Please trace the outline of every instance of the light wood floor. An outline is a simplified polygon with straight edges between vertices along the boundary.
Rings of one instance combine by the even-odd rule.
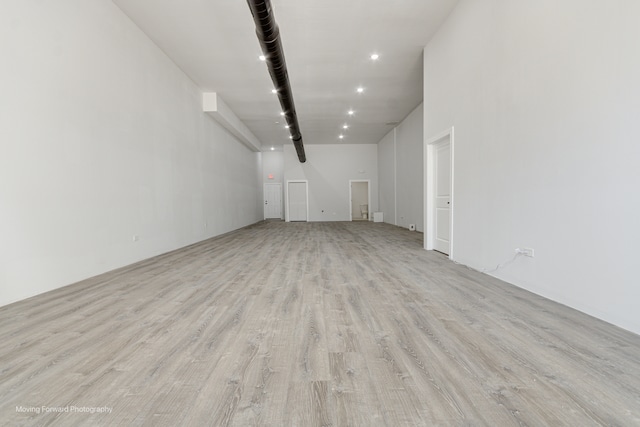
[[[311,426],[545,426],[640,425],[640,337],[451,262],[442,255],[422,250],[421,234],[378,223],[297,223],[265,222],[0,309],[0,425]],[[112,413],[23,412],[42,408],[109,407]]]

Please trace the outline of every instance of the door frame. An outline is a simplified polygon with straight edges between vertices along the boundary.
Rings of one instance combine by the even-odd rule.
[[[280,182],[274,183],[276,182],[270,182],[268,183],[264,183],[263,188],[263,198],[266,202],[266,195],[267,191],[266,190],[267,186],[273,185],[273,186],[277,185],[280,189],[281,200],[280,213],[280,217],[278,218],[282,219],[283,208],[282,203],[282,191],[283,193],[282,187],[282,183]],[[264,205],[263,207],[263,216],[265,220],[267,219],[264,210]]]
[[[436,233],[435,226],[435,183],[436,179],[435,172],[435,146],[448,140],[450,147],[450,181],[449,240],[450,246],[448,258],[453,260],[454,248],[453,240],[454,232],[454,227],[453,214],[455,205],[454,200],[454,127],[452,127],[426,140],[424,144],[424,157],[423,161],[424,171],[424,189],[425,193],[424,202],[424,220],[425,228],[424,249],[429,250],[434,250],[434,237]]]
[[[352,183],[357,182],[365,182],[368,184],[367,187],[368,195],[367,193],[368,201],[368,207],[369,205],[368,212],[367,221],[371,221],[371,184],[370,179],[354,179],[349,181],[349,221],[353,221],[352,213]]]
[[[306,222],[309,222],[309,197],[308,184],[308,180],[286,180],[285,203],[285,222],[290,222],[289,217],[289,183],[305,183],[306,203]]]

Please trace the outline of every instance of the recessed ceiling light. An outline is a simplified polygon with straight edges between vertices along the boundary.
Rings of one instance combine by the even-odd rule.
[[[339,139],[343,139],[344,137],[344,135],[340,134],[339,137]]]
[[[266,56],[264,55],[260,55],[259,58],[261,61],[265,61],[266,60]]]
[[[271,151],[274,151],[275,150],[273,146],[271,147]]]
[[[349,126],[345,124],[344,126],[343,124],[343,129],[348,129]]]
[[[280,115],[283,116],[285,115],[285,112],[280,112]]]
[[[375,53],[373,55],[372,53],[370,57],[372,60],[376,60],[379,59],[379,55]]]
[[[289,125],[285,125],[285,128],[288,129],[289,129],[290,126]]]
[[[354,114],[354,110],[349,110],[348,113],[349,115],[353,115]]]
[[[276,89],[272,89],[271,92],[271,93],[276,94],[277,92],[277,90]]]
[[[357,90],[358,93],[363,93],[364,89],[363,87],[358,87]]]
[[[290,139],[294,138],[290,135],[289,138]]]

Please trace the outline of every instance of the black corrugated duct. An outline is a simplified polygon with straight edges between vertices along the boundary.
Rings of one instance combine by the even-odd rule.
[[[247,0],[256,25],[256,32],[274,85],[278,95],[282,110],[285,114],[285,118],[300,162],[304,163],[306,159],[304,148],[287,71],[285,59],[279,32],[271,6],[270,0]]]

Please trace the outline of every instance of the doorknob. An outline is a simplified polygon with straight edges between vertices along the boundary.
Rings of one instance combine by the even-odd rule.
[[[447,202],[448,206],[450,203],[451,202]]]

